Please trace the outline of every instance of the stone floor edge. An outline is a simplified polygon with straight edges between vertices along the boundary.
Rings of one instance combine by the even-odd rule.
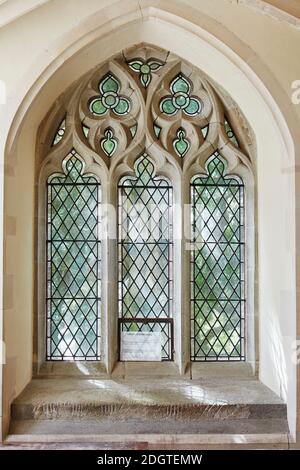
[[[236,445],[255,444],[284,444],[289,445],[289,439],[287,434],[216,434],[210,435],[188,434],[176,435],[172,434],[168,435],[164,434],[145,434],[141,435],[137,434],[119,435],[115,434],[107,435],[76,435],[72,434],[52,435],[30,435],[32,434],[16,435],[11,434],[6,437],[3,444],[32,443],[101,443],[109,442],[113,443],[136,442],[147,442],[150,444],[183,444],[208,444],[221,445],[232,444]]]

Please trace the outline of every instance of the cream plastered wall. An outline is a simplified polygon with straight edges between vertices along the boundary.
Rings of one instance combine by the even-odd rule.
[[[85,72],[121,49],[143,41],[168,49],[188,60],[203,70],[229,93],[241,108],[253,129],[257,139],[257,205],[259,294],[257,308],[260,318],[260,379],[287,401],[290,428],[294,438],[296,434],[297,402],[297,383],[296,366],[292,360],[292,346],[296,336],[296,304],[298,292],[300,261],[295,255],[297,235],[300,231],[300,180],[298,174],[300,144],[297,132],[300,122],[300,106],[293,105],[291,99],[291,83],[300,78],[300,63],[298,59],[300,40],[299,30],[291,24],[269,16],[245,3],[238,4],[229,0],[120,1],[92,0],[85,2],[77,0],[52,0],[0,29],[0,54],[1,60],[0,79],[6,83],[7,102],[0,105],[0,158],[5,167],[5,187],[3,171],[1,174],[1,207],[4,211],[4,264],[3,319],[7,358],[3,376],[3,395],[4,433],[7,429],[10,401],[21,391],[31,378],[34,295],[34,237],[33,222],[34,216],[35,144],[37,130],[41,121],[57,97],[75,80]]]

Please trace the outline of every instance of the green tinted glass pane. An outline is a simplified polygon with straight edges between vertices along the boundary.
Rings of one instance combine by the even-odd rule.
[[[190,87],[189,83],[184,77],[180,76],[174,80],[171,84],[171,90],[174,94],[178,92],[180,92],[189,93],[190,89]]]
[[[201,110],[201,105],[199,101],[193,98],[191,98],[189,103],[187,107],[185,109],[184,107],[184,112],[190,115],[192,115],[199,114]]]
[[[120,87],[118,80],[113,76],[112,75],[108,75],[104,80],[100,82],[100,91],[103,93],[109,92],[113,92],[117,93],[119,91]]]
[[[153,60],[154,61],[149,61],[148,63],[150,67],[151,70],[154,71],[158,70],[159,69],[163,66],[163,63],[162,62],[158,62]]]
[[[134,60],[128,63],[129,67],[135,71],[140,71],[142,64],[143,66],[143,61],[137,59],[135,60]]]
[[[186,154],[189,148],[189,143],[185,136],[185,131],[183,130],[179,130],[177,133],[177,138],[173,141],[174,148],[177,154],[182,157]]]
[[[96,100],[95,100],[91,103],[90,108],[92,112],[92,113],[100,115],[104,114],[107,110],[107,108],[103,105],[102,100],[103,99],[98,99]]]
[[[120,98],[118,105],[112,110],[117,114],[121,115],[128,114],[130,107],[128,100],[124,98]]]
[[[145,88],[147,88],[151,81],[152,77],[152,72],[157,70],[161,68],[163,64],[162,62],[154,60],[145,61],[140,59],[133,59],[132,61],[128,62],[129,67],[134,71],[139,73],[139,77],[142,84]]]
[[[145,88],[148,86],[151,80],[151,74],[149,73],[144,73],[142,74],[141,74],[140,78],[141,82]]]
[[[161,110],[165,113],[171,115],[178,111],[177,110],[174,106],[171,98],[165,98],[161,103]]]
[[[105,155],[111,156],[113,155],[117,148],[117,142],[115,138],[114,140],[114,135],[112,130],[111,129],[107,129],[104,134],[105,137],[101,140],[101,146],[102,150],[107,154]]]
[[[146,75],[150,73],[151,71],[150,66],[147,64],[143,64],[141,67],[141,72],[142,74],[146,74]]]
[[[102,98],[107,108],[112,108],[116,105],[117,99],[117,97],[116,96],[112,94],[108,94],[108,95]]]
[[[188,148],[188,144],[182,140],[179,140],[175,145],[177,152],[180,156],[183,156],[187,150]]]
[[[104,142],[103,146],[107,154],[107,155],[111,156],[114,152],[115,147],[115,143],[111,140],[109,139]]]

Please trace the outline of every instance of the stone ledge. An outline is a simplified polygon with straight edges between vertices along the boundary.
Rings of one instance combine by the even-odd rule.
[[[183,419],[179,420],[174,417],[168,418],[131,417],[126,420],[112,419],[106,416],[99,419],[93,417],[88,420],[75,419],[47,420],[13,420],[10,429],[10,435],[19,436],[18,439],[27,435],[35,435],[37,440],[39,435],[55,435],[60,436],[73,434],[76,438],[80,435],[92,435],[96,436],[107,435],[123,436],[139,434],[140,436],[147,435],[180,435],[184,436],[193,435],[215,435],[228,435],[232,436],[238,434],[246,436],[258,434],[270,435],[284,435],[286,440],[288,432],[286,419],[241,419],[219,420],[193,420]]]
[[[289,445],[287,434],[282,433],[274,434],[231,434],[223,434],[167,434],[169,435],[161,434],[128,434],[124,435],[110,434],[97,435],[89,434],[82,435],[66,434],[59,435],[55,434],[44,434],[36,435],[32,434],[20,435],[11,435],[5,440],[5,444],[48,443],[78,443],[81,445],[87,444],[116,443],[124,445],[124,443],[146,443],[154,449],[172,448],[170,446],[176,449],[186,446],[190,449],[194,445],[201,445],[201,449],[211,446],[218,448],[228,445],[232,449],[234,445],[237,448],[245,446],[252,448],[256,448],[263,447],[263,448],[276,447],[288,449]]]
[[[130,418],[169,419],[175,418],[178,420],[215,420],[220,421],[236,419],[270,419],[274,418],[281,419],[286,419],[286,406],[282,404],[183,404],[153,404],[143,405],[139,403],[120,403],[108,404],[95,402],[87,403],[58,403],[46,402],[48,403],[30,404],[14,404],[12,407],[12,418],[19,420],[54,420],[71,418],[74,419],[89,419],[93,417],[100,419],[104,417],[108,417],[113,420],[126,421]]]
[[[198,380],[166,379],[132,377],[128,380],[124,379],[66,378],[47,378],[33,379],[16,399],[12,405],[31,404],[35,406],[40,404],[55,403],[83,404],[88,403],[109,404],[162,405],[185,405],[189,404],[206,405],[237,405],[254,404],[285,405],[279,397],[257,379],[246,379],[217,377]]]
[[[138,422],[150,421],[158,433],[161,425],[165,428],[164,432],[168,432],[168,426],[163,423],[171,424],[173,419],[183,424],[183,429],[188,429],[196,422],[196,431],[199,432],[199,422],[211,422],[220,423],[239,421],[243,428],[242,421],[253,420],[282,420],[285,424],[286,431],[286,406],[279,397],[257,380],[224,379],[211,378],[206,380],[146,379],[135,378],[131,380],[92,379],[54,378],[50,379],[34,379],[14,402],[11,408],[11,415],[14,420],[58,421],[72,419],[90,422],[96,419],[99,425],[105,424],[109,428],[110,424],[114,422],[115,427],[113,432],[118,432],[117,423],[121,426],[131,420]]]

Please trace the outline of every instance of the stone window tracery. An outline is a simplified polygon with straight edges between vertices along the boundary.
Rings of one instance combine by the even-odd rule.
[[[115,207],[118,214],[118,186],[123,179],[136,177],[136,162],[145,154],[150,161],[156,178],[167,178],[174,190],[174,233],[182,233],[181,219],[188,228],[189,233],[184,233],[177,242],[173,237],[170,243],[174,245],[174,257],[187,260],[196,255],[192,231],[195,213],[184,210],[184,206],[192,203],[190,196],[190,183],[198,174],[198,180],[207,174],[208,162],[217,151],[224,166],[224,178],[233,175],[245,184],[245,198],[247,198],[248,183],[252,181],[251,161],[244,150],[242,134],[235,134],[234,125],[240,114],[235,118],[233,108],[227,110],[220,90],[201,72],[185,61],[163,50],[149,46],[138,46],[124,51],[87,75],[81,83],[75,85],[66,99],[61,98],[62,108],[59,124],[53,113],[52,135],[48,126],[45,131],[50,146],[44,150],[41,173],[57,169],[72,149],[79,153],[86,166],[86,172],[94,174],[101,183],[103,195],[102,201]],[[165,332],[161,337],[163,354],[161,360],[172,357],[179,364],[185,360],[176,349],[176,337],[188,334],[192,340],[189,351],[184,352],[194,360],[206,360],[205,351],[209,349],[203,339],[200,356],[195,353],[195,318],[192,293],[194,285],[189,272],[175,272],[175,265],[169,269],[168,279],[172,281],[174,292],[189,290],[190,294],[184,304],[180,304],[179,297],[170,298],[172,308],[166,318],[172,318],[174,331],[171,351]],[[206,353],[212,361],[221,355],[226,361],[235,350],[237,360],[244,360],[247,356],[246,338],[240,333],[239,340],[246,342],[237,347],[238,339],[227,339],[227,345],[211,347],[214,353]],[[113,308],[106,299],[101,309],[98,305],[97,321],[107,326],[106,318],[110,315],[118,316],[117,303]],[[114,223],[116,231],[116,245],[110,245],[107,239],[102,245],[116,251],[112,258],[117,260],[117,227],[120,222],[117,216]],[[212,324],[208,319],[204,329],[208,335],[223,327],[226,322],[220,325]],[[245,300],[251,286],[251,280],[246,284],[240,270],[237,283],[244,283],[243,290]],[[108,342],[116,342],[119,333],[112,328],[104,334],[108,335]],[[102,285],[108,281],[102,275],[113,268],[107,264],[106,268],[101,268]],[[187,316],[191,319],[189,333],[182,328]],[[232,319],[232,333],[228,330],[228,336],[236,334],[237,326]],[[244,321],[241,332],[247,322],[246,312],[239,317]],[[243,269],[247,270],[247,250],[246,246]],[[117,280],[115,280],[114,293],[119,298]],[[198,321],[203,323],[204,314],[201,310]],[[231,322],[228,306],[227,325]],[[214,271],[210,283],[218,277]],[[99,359],[101,352],[94,354],[94,359]],[[218,302],[218,299],[209,299],[209,302]],[[215,240],[217,252],[220,247]],[[127,331],[129,315],[127,310]],[[215,269],[219,269],[217,260]],[[128,279],[132,274],[126,273]],[[229,298],[228,302],[237,300]]]

